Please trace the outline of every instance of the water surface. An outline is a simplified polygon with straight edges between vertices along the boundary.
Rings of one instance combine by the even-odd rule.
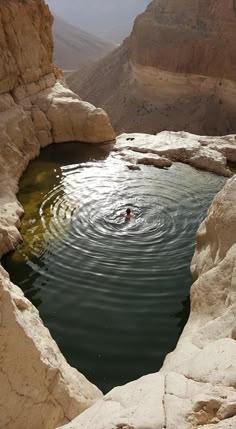
[[[189,268],[195,245],[195,233],[214,196],[224,184],[224,179],[210,173],[195,170],[189,166],[176,163],[168,171],[145,166],[139,171],[130,171],[117,154],[109,154],[108,147],[77,144],[54,145],[44,150],[39,158],[31,163],[21,182],[19,198],[26,211],[22,224],[22,230],[25,240],[14,253],[4,258],[3,264],[10,273],[12,280],[22,288],[26,295],[39,309],[41,317],[71,365],[76,367],[104,391],[159,369],[166,354],[174,348],[189,311],[188,297],[191,280]],[[135,218],[126,223],[122,215],[128,206],[135,214]]]

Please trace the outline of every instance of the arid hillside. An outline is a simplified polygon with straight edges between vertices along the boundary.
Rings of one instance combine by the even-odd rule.
[[[80,29],[70,25],[56,16],[54,18],[53,32],[54,42],[54,61],[60,68],[68,70],[78,69],[79,68],[90,63],[98,60],[107,54],[117,46],[113,43],[110,43],[96,37]]]
[[[165,130],[183,130],[199,134],[217,135],[235,132],[236,103],[234,94],[236,90],[236,24],[235,1],[229,0],[153,0],[145,12],[137,17],[130,37],[124,41],[123,45],[84,73],[74,73],[68,79],[69,86],[82,97],[106,109],[110,116],[117,132],[125,131],[130,132],[136,131],[153,133]]]

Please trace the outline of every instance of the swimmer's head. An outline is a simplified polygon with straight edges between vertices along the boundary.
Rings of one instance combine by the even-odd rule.
[[[131,212],[130,208],[127,208],[126,211],[126,212],[128,216]]]

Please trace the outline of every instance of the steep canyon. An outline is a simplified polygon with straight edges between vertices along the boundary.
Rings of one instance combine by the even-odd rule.
[[[98,104],[106,109],[117,132],[147,132],[156,133],[163,130],[177,131],[181,130],[204,135],[217,135],[235,132],[235,105],[234,101],[235,89],[235,35],[236,28],[235,3],[231,0],[210,0],[206,1],[196,0],[153,0],[144,13],[137,17],[130,37],[120,47],[84,73],[76,72],[68,78],[69,86],[87,100]]]

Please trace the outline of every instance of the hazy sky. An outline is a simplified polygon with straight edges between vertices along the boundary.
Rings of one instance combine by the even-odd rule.
[[[145,10],[146,6],[150,3],[150,0],[69,0],[46,0],[50,7],[53,13],[64,19],[71,24],[98,36],[112,41],[119,42],[130,33],[134,19],[140,13]]]

